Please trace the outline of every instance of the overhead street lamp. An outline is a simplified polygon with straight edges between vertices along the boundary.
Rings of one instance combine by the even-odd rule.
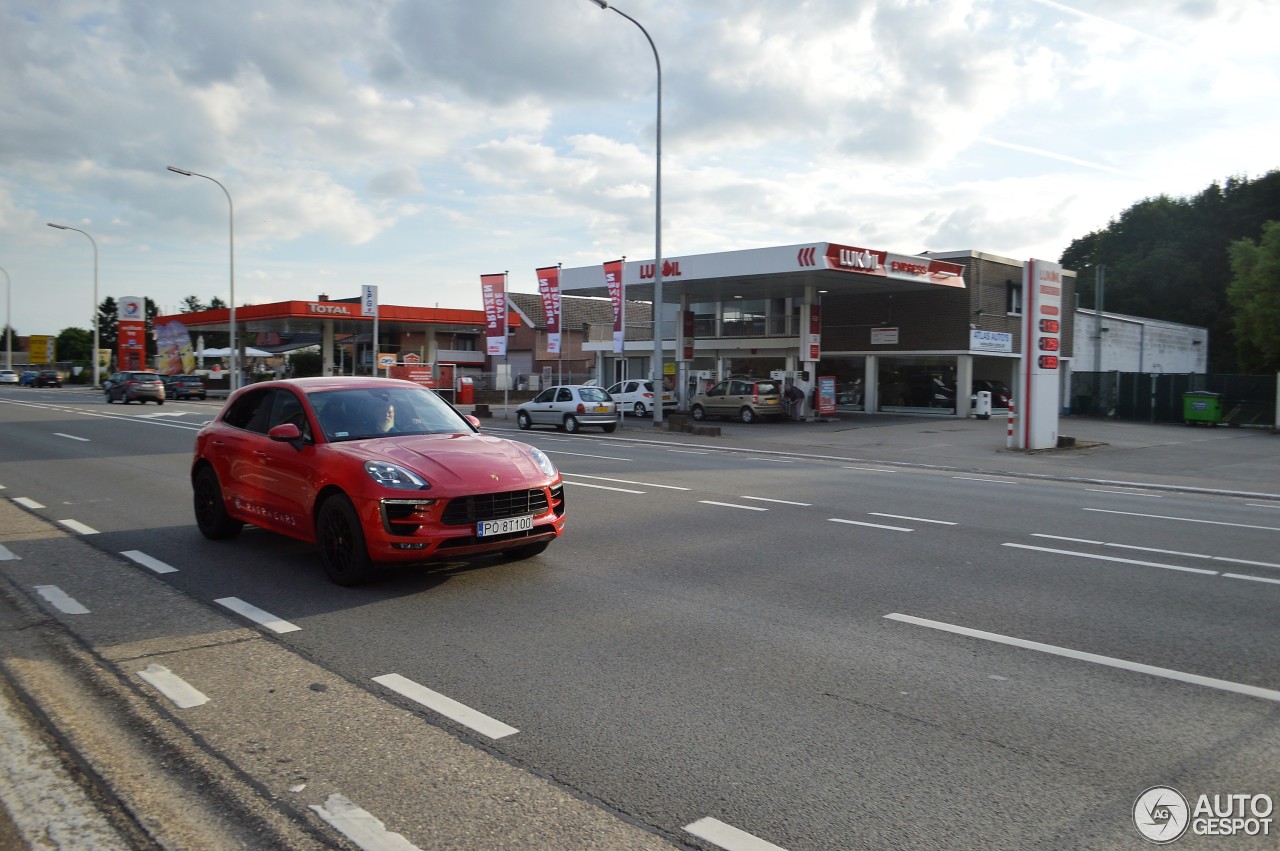
[[[655,193],[655,261],[653,311],[653,352],[651,375],[658,401],[653,410],[653,422],[655,426],[660,425],[663,419],[662,393],[663,381],[663,335],[662,330],[663,272],[661,213],[662,95],[662,77],[660,59],[656,46],[648,32],[638,21],[615,7],[607,0],[589,0],[603,10],[611,10],[631,22],[643,33],[653,52],[657,71],[656,166]]]
[[[91,359],[93,366],[93,386],[96,388],[100,386],[99,375],[99,353],[98,288],[98,249],[95,241],[91,235],[80,229],[51,222],[47,225],[55,229],[74,231],[86,236],[92,244],[94,253],[93,302],[92,320],[93,338],[93,350],[91,354]]]
[[[229,346],[230,352],[230,389],[233,391],[239,388],[241,381],[237,340],[235,282],[234,237],[234,206],[230,194],[222,183],[210,176],[168,165],[167,170],[181,175],[202,177],[218,185],[227,197],[229,208],[230,272]]]
[[[6,287],[6,355],[5,368],[11,370],[12,368],[12,346],[11,301],[11,280],[8,272],[2,267],[0,267],[0,272],[4,272],[7,284]]]

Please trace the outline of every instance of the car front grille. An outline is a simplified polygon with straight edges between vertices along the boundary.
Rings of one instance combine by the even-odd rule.
[[[548,509],[547,493],[543,488],[461,497],[450,500],[443,513],[441,521],[444,525],[462,526],[474,524],[479,521],[507,518],[531,514],[535,515],[545,513]]]

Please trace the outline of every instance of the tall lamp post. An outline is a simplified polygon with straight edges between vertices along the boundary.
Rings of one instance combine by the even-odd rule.
[[[92,325],[93,331],[93,350],[91,354],[91,359],[93,366],[93,380],[95,388],[100,386],[99,373],[99,350],[100,344],[99,340],[98,301],[98,249],[95,241],[91,235],[80,229],[51,222],[47,225],[55,229],[74,231],[86,236],[92,244],[94,253],[94,271]]]
[[[651,374],[657,400],[652,414],[654,426],[661,425],[663,418],[662,394],[663,382],[663,335],[662,331],[663,271],[661,212],[662,100],[662,79],[660,59],[656,46],[647,30],[635,19],[613,6],[608,0],[590,0],[603,10],[612,10],[635,25],[643,34],[653,50],[657,72],[656,165],[655,194],[655,259],[653,317],[654,326]]]
[[[229,347],[230,351],[230,390],[235,391],[241,384],[237,339],[235,283],[234,236],[234,206],[230,194],[222,183],[210,176],[171,166],[166,166],[169,171],[186,176],[196,176],[209,180],[219,186],[227,197],[229,208],[230,275]]]
[[[6,358],[5,365],[6,369],[12,369],[12,336],[11,313],[11,279],[8,272],[2,267],[0,267],[0,272],[4,272],[6,279],[6,310],[5,314],[6,330]]]

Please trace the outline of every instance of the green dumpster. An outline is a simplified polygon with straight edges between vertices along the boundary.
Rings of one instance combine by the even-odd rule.
[[[1183,410],[1184,422],[1188,425],[1193,425],[1201,423],[1211,426],[1217,426],[1222,421],[1222,398],[1220,394],[1206,391],[1191,391],[1183,394]]]

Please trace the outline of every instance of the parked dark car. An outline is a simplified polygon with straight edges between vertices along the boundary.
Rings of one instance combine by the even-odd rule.
[[[33,383],[33,387],[62,387],[62,374],[56,370],[41,370],[35,376]]]
[[[141,403],[151,400],[162,406],[165,401],[165,386],[158,373],[143,371],[127,371],[112,374],[103,384],[105,399],[108,404],[118,400],[125,404],[134,401]]]
[[[166,375],[161,378],[165,386],[167,398],[181,400],[193,398],[203,400],[207,399],[207,391],[203,379],[196,375]]]

